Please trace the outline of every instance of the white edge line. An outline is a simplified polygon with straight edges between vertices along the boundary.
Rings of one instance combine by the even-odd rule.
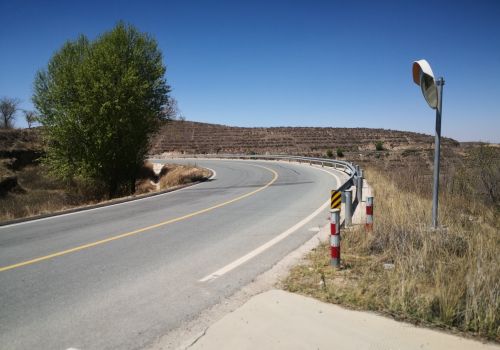
[[[189,186],[183,188],[168,192],[151,196],[144,198],[137,198],[126,202],[110,204],[95,208],[85,209],[79,211],[57,215],[51,216],[49,217],[36,219],[0,226],[0,230],[17,226],[31,223],[31,224],[39,222],[78,214],[83,214],[94,211],[110,207],[114,207],[122,205],[130,204],[134,204],[138,201],[143,201],[153,199],[167,195],[171,195],[179,192],[184,190],[191,189],[201,184],[201,183]],[[211,171],[212,175],[208,180],[212,180],[216,178],[216,171],[210,168],[204,167]]]
[[[325,209],[328,205],[330,201],[328,200],[320,207],[314,212],[307,217],[296,224],[284,232],[269,241],[240,258],[236,260],[216,271],[206,276],[199,280],[199,282],[207,282],[217,278],[229,272],[243,264],[273,246],[287,237],[299,229],[311,220]]]
[[[217,174],[216,171],[210,168],[206,167],[203,168],[210,170],[212,173],[211,177],[207,180],[211,180],[215,179]]]
[[[311,214],[285,231],[269,241],[243,256],[236,260],[230,263],[216,271],[200,279],[199,282],[209,282],[231,271],[255,257],[284,239],[302,227],[323,211],[329,204],[331,200],[328,200],[323,204]],[[335,177],[340,185],[340,178],[336,175],[324,169],[319,169]]]

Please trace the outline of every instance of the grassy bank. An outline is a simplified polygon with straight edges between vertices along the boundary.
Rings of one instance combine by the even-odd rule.
[[[17,179],[18,185],[10,191],[0,197],[0,221],[4,221],[19,218],[51,213],[80,206],[100,203],[108,200],[106,188],[95,183],[91,184],[76,180],[67,183],[51,178],[43,166],[31,164],[16,171],[9,170]],[[193,165],[184,165],[168,164],[162,168],[159,175],[154,173],[152,163],[145,163],[139,174],[136,184],[136,195],[162,190],[180,185],[203,180],[210,176],[210,172],[206,169],[200,168]],[[128,196],[125,188],[121,196]]]
[[[375,225],[373,233],[367,234],[362,227],[342,231],[343,269],[335,270],[329,266],[329,248],[325,243],[309,254],[304,263],[294,268],[283,284],[285,289],[318,298],[327,302],[338,303],[361,309],[375,310],[409,321],[453,329],[500,341],[500,241],[498,209],[495,205],[458,191],[452,186],[444,191],[440,209],[440,219],[445,228],[435,231],[429,229],[431,218],[431,202],[429,196],[418,191],[419,177],[413,178],[413,183],[402,180],[389,179],[381,171],[369,170],[366,176],[375,191]]]

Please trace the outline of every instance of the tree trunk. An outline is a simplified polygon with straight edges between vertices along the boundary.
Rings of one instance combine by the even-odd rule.
[[[111,179],[113,180],[110,180],[108,188],[109,188],[109,199],[111,199],[116,195],[117,189],[117,183],[115,179]]]
[[[130,180],[130,192],[132,195],[135,194],[136,188],[136,177],[134,176],[132,176]]]

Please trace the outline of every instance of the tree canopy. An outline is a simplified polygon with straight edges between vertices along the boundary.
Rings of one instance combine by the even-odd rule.
[[[51,170],[60,177],[71,178],[77,176],[105,183],[112,197],[123,184],[129,184],[131,191],[135,191],[135,177],[148,149],[148,139],[169,100],[170,89],[164,77],[166,71],[161,53],[155,40],[147,34],[139,32],[135,27],[120,22],[110,31],[103,34],[93,41],[82,35],[76,40],[67,42],[51,58],[46,69],[39,71],[35,77],[33,101],[41,116],[39,120],[44,127],[48,147],[45,161]]]

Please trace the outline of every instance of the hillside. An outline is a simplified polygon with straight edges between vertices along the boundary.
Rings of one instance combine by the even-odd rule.
[[[340,148],[348,152],[368,151],[375,150],[376,141],[383,141],[385,149],[392,150],[423,149],[433,149],[434,136],[416,133],[381,129],[357,128],[295,127],[245,128],[186,121],[170,121],[164,123],[151,141],[151,154],[160,154],[166,152],[177,152],[190,154],[225,153],[265,154],[270,153],[324,156],[327,150],[335,150]],[[444,146],[459,147],[459,142],[445,137],[442,142]]]

